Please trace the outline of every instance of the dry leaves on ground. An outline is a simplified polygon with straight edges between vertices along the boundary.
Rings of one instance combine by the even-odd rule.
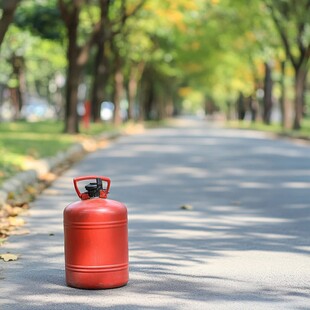
[[[4,254],[0,254],[0,259],[4,260],[6,262],[12,261],[16,261],[19,257],[19,255],[8,253]]]
[[[28,203],[29,199],[22,195],[17,198],[11,199],[5,204],[0,207],[0,246],[9,235],[16,234],[22,234],[29,233],[24,229],[20,228],[25,224],[25,220],[19,216],[29,209],[29,205]]]

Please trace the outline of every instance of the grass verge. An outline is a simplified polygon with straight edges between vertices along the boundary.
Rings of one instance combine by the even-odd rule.
[[[0,187],[4,180],[23,170],[25,162],[30,159],[36,159],[56,155],[59,151],[67,149],[71,145],[79,141],[84,138],[106,131],[112,130],[113,126],[100,123],[91,124],[88,130],[81,128],[81,134],[75,135],[63,134],[63,122],[41,122],[31,123],[23,121],[14,122],[0,123]]]
[[[302,127],[300,130],[296,130],[284,129],[282,127],[279,123],[275,123],[268,125],[265,124],[261,122],[257,122],[253,123],[248,121],[238,121],[236,120],[227,122],[227,126],[231,128],[246,129],[257,130],[261,131],[270,132],[282,135],[286,135],[295,138],[310,139],[310,118],[309,118],[302,120]]]

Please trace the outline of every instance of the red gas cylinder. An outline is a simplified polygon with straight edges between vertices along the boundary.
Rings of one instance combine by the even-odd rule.
[[[110,179],[106,177],[96,176],[85,176],[73,179],[75,189],[81,200],[70,204],[64,209],[64,238],[66,281],[68,286],[87,289],[102,289],[119,287],[127,284],[129,275],[128,268],[128,239],[127,210],[124,204],[107,198],[110,186]],[[85,186],[87,192],[81,193],[78,187],[78,182],[87,180],[96,180]],[[103,189],[102,182],[103,180],[107,186]]]

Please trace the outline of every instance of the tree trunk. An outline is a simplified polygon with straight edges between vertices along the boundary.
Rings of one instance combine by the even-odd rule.
[[[74,134],[79,132],[79,117],[77,112],[78,96],[78,90],[79,82],[80,70],[76,63],[74,63],[74,60],[70,60],[67,77],[66,100],[65,121],[65,132],[67,133]]]
[[[136,73],[135,75],[136,68],[133,66],[131,66],[129,75],[128,88],[128,119],[130,120],[134,119],[134,108],[136,96],[137,92],[138,82],[136,78]]]
[[[26,89],[24,71],[24,66],[25,66],[24,62],[24,58],[21,56],[17,56],[13,53],[11,60],[12,65],[13,69],[13,74],[17,81],[17,84],[16,89],[14,95],[14,99],[16,107],[16,118],[19,118],[22,107],[23,106],[25,89]]]
[[[281,124],[282,128],[287,129],[290,127],[289,123],[287,106],[286,99],[285,77],[286,75],[286,61],[284,60],[285,61],[281,61],[281,77],[280,81],[281,95],[280,99],[281,119]]]
[[[166,101],[165,112],[165,117],[172,117],[174,110],[174,105],[173,94],[169,93],[171,94],[167,95]]]
[[[273,86],[271,74],[272,73],[270,64],[266,63],[265,64],[265,70],[264,89],[264,98],[263,102],[264,106],[263,115],[263,120],[265,124],[270,124],[271,119],[272,105],[272,90]]]
[[[122,71],[121,60],[119,53],[118,53],[116,48],[113,49],[114,52],[115,58],[115,63],[114,84],[114,93],[113,98],[115,110],[114,108],[114,116],[113,121],[115,125],[120,125],[122,121],[121,114],[120,103],[122,98],[123,90],[123,83],[124,79]]]
[[[309,42],[303,39],[306,37],[308,29],[307,24],[308,19],[306,17],[310,7],[310,2],[306,0],[307,1],[299,1],[299,10],[295,10],[296,4],[294,1],[272,1],[266,4],[270,10],[273,19],[283,44],[287,56],[295,70],[295,86],[294,84],[295,96],[294,102],[295,114],[293,128],[297,130],[301,128],[301,122],[303,115],[303,106],[305,86],[307,71],[307,63],[309,59]],[[293,38],[290,34],[294,32],[287,31],[289,24],[286,22],[290,22],[291,26],[295,27],[296,33]],[[291,23],[291,19],[296,23]],[[295,45],[291,43],[295,41]]]
[[[98,38],[96,44],[97,48],[97,52],[95,57],[94,72],[93,84],[92,93],[92,117],[95,122],[100,121],[100,114],[101,104],[105,98],[105,90],[107,83],[109,75],[109,60],[106,54],[106,44],[109,38],[109,33],[111,33],[110,25],[108,16],[109,12],[109,8],[111,4],[111,1],[104,0],[100,0],[100,11],[101,27],[98,34]]]
[[[79,10],[77,9],[74,15],[71,19],[70,27],[68,27],[68,44],[67,55],[68,63],[66,95],[65,125],[65,132],[72,134],[79,132],[79,120],[77,111],[78,97],[78,87],[79,83],[80,71],[81,71],[77,62],[79,52],[79,48],[77,44],[77,32],[78,22]]]
[[[294,86],[295,94],[294,102],[295,112],[294,122],[293,129],[298,130],[301,128],[301,122],[303,115],[304,102],[303,104],[304,96],[305,84],[306,82],[307,70],[305,66],[301,66],[297,68],[295,68],[295,82]]]
[[[240,91],[239,97],[237,101],[237,108],[238,120],[243,120],[245,116],[246,111],[245,110],[245,102],[243,94]]]
[[[161,120],[165,118],[165,107],[166,103],[165,96],[162,92],[156,94],[156,109],[157,111],[156,120]]]
[[[144,76],[142,80],[143,81],[141,87],[141,95],[139,107],[139,121],[151,120],[151,112],[153,103],[153,99],[154,97],[152,84],[150,80],[149,79],[147,74],[144,74]]]
[[[148,92],[144,95],[146,95],[144,103],[144,106],[145,120],[151,120],[152,118],[152,110],[154,99],[154,87],[148,80]]]
[[[257,106],[258,105],[256,99],[253,98],[253,96],[250,96],[248,99],[249,104],[249,108],[251,112],[251,122],[254,123],[256,122],[257,112],[258,109]]]
[[[139,96],[139,108],[138,119],[140,122],[145,120],[145,104],[144,104],[148,88],[148,86],[144,79],[142,79],[140,91]]]
[[[67,58],[68,62],[66,96],[65,125],[65,132],[73,134],[79,132],[79,119],[77,111],[78,97],[78,88],[80,81],[82,69],[84,68],[89,58],[90,50],[98,37],[102,24],[101,20],[94,24],[92,32],[88,37],[89,39],[82,45],[78,45],[78,35],[79,17],[82,6],[84,4],[84,0],[76,0],[68,2],[64,0],[58,0],[58,6],[60,10],[62,18],[64,21],[67,29],[68,39]]]
[[[95,63],[92,93],[92,117],[95,122],[100,121],[100,112],[101,104],[105,98],[105,89],[108,79],[108,60],[105,54],[105,46],[104,42],[97,42],[97,53],[95,59]]]
[[[142,76],[145,64],[144,62],[140,62],[138,65],[134,64],[131,65],[129,76],[128,87],[128,118],[129,120],[134,119],[135,115],[134,114],[134,108],[137,95],[138,84]]]

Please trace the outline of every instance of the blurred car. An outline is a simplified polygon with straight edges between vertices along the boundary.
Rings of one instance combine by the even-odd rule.
[[[13,120],[15,115],[16,115],[16,111],[15,109],[9,101],[6,101],[2,103],[0,107],[0,121],[9,121]]]
[[[114,111],[114,105],[113,103],[108,101],[105,101],[101,103],[100,115],[101,119],[105,121],[109,121],[112,120]]]
[[[25,103],[22,108],[20,114],[21,118],[25,119],[28,121],[33,122],[42,120],[46,120],[55,119],[56,117],[56,111],[54,107],[50,104],[49,104],[47,100],[41,98],[31,97],[25,102]]]

